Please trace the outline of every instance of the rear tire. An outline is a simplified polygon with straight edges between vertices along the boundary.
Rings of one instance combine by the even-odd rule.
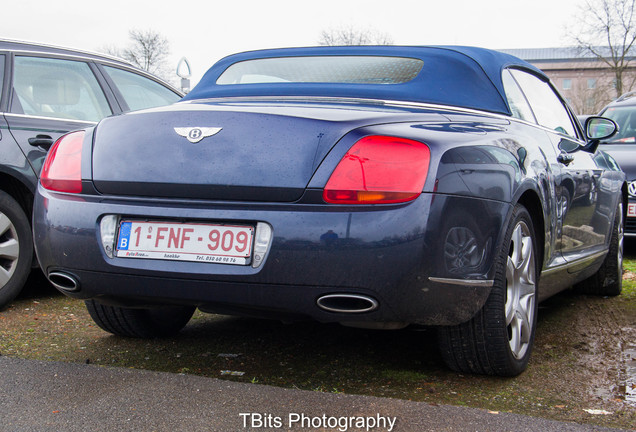
[[[624,233],[623,216],[623,203],[619,202],[616,211],[608,253],[600,269],[593,275],[576,286],[575,289],[579,292],[585,294],[604,296],[618,296],[622,291],[623,263]]]
[[[530,215],[523,205],[517,204],[513,210],[511,221],[505,233],[505,243],[495,262],[495,280],[489,296],[483,308],[469,321],[456,326],[440,327],[438,333],[441,354],[445,362],[451,369],[461,372],[505,376],[516,376],[526,369],[534,342],[537,314],[537,300],[538,270],[536,238]]]
[[[33,242],[30,223],[28,218],[17,201],[7,193],[0,191],[0,310],[7,306],[21,291],[30,273],[33,260]]]
[[[104,330],[118,336],[136,338],[149,338],[166,337],[176,334],[188,323],[194,312],[195,307],[175,306],[168,306],[149,309],[136,309],[105,305],[93,300],[86,300],[85,304],[91,317],[98,326]]]

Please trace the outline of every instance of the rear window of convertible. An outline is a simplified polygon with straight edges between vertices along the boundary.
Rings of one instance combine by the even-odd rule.
[[[216,81],[217,85],[245,84],[282,83],[332,83],[355,84],[399,84],[411,81],[418,75],[423,66],[423,61],[419,59],[400,57],[374,56],[306,56],[302,57],[288,57],[270,58],[249,60],[236,63],[227,68]]]

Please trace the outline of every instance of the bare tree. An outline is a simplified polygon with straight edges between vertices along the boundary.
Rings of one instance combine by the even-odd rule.
[[[101,49],[108,53],[122,58],[142,69],[159,76],[166,78],[168,73],[167,58],[170,54],[169,43],[167,39],[159,33],[152,30],[140,30],[134,29],[129,31],[129,37],[131,41],[127,48],[120,49],[110,46]]]
[[[603,107],[614,99],[612,95],[614,90],[611,84],[612,81],[610,77],[601,76],[600,79],[595,79],[592,87],[587,79],[574,80],[572,88],[568,90],[561,90],[562,95],[568,98],[570,104],[576,113],[581,114],[597,114]],[[612,72],[607,72],[608,75]]]
[[[625,90],[630,90],[633,83],[633,77],[631,83],[626,83],[625,71],[631,66],[633,45],[636,41],[636,0],[586,0],[581,10],[574,29],[570,29],[569,36],[583,53],[589,53],[609,66],[614,75],[616,96],[620,96]]]
[[[393,45],[393,40],[390,35],[373,29],[357,29],[351,26],[347,27],[332,28],[328,30],[322,30],[318,45],[329,46],[360,45]]]

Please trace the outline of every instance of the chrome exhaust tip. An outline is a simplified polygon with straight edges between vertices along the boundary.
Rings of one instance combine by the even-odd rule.
[[[80,284],[76,277],[72,275],[63,272],[55,271],[48,274],[48,279],[54,287],[61,291],[66,292],[76,292],[80,290]]]
[[[328,312],[343,313],[361,313],[370,312],[377,309],[379,305],[378,301],[368,296],[356,294],[328,294],[318,298],[317,303],[318,307]]]

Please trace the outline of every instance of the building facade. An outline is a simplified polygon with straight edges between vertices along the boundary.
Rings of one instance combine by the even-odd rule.
[[[608,103],[617,98],[615,73],[606,63],[589,53],[582,53],[579,49],[571,47],[567,48],[516,49],[499,50],[518,57],[529,62],[543,71],[548,75],[557,89],[567,100],[577,114],[596,114]],[[636,86],[636,62],[623,73],[623,93],[633,90]]]

